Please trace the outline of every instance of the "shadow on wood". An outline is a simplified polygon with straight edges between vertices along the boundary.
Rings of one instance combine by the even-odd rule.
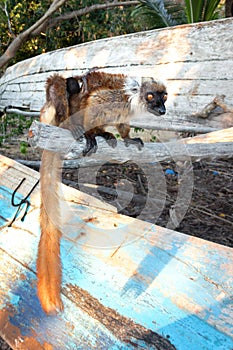
[[[27,178],[19,189],[18,198],[26,195],[31,187],[38,180],[38,173],[7,158],[1,156],[1,175],[0,180],[1,198],[0,202],[1,212],[0,252],[1,258],[0,324],[1,334],[14,349],[60,349],[80,347],[84,349],[101,348],[131,349],[148,347],[158,349],[195,349],[204,347],[208,349],[231,349],[233,345],[231,320],[232,314],[230,307],[232,291],[232,249],[208,242],[141,221],[119,215],[111,211],[111,206],[106,206],[94,198],[64,186],[63,191],[69,193],[70,203],[78,209],[80,215],[72,218],[73,231],[65,232],[62,242],[63,280],[63,299],[65,307],[64,313],[54,317],[47,317],[41,309],[36,293],[35,259],[39,235],[39,191],[38,186],[29,198],[31,206],[24,221],[20,220],[22,213],[10,228],[8,224],[16,211],[11,205],[11,197],[14,189],[19,183],[22,176]]]
[[[14,193],[19,201],[28,194],[39,178],[39,173],[0,155],[0,334],[15,349],[55,349],[165,349],[192,350],[203,349],[233,350],[232,322],[233,266],[232,249],[157,226],[151,223],[117,214],[114,207],[79,191],[63,186],[63,223],[64,231],[61,250],[63,269],[62,295],[65,311],[57,316],[46,316],[41,309],[36,292],[36,255],[40,232],[39,223],[40,193],[38,185],[29,197],[30,207],[23,222],[24,210],[20,211],[15,221],[9,227],[16,210],[11,201]],[[38,112],[44,101],[44,84],[47,77],[54,70],[68,76],[79,74],[96,65],[108,72],[138,73],[142,75],[155,75],[167,79],[169,91],[169,111],[164,124],[160,119],[150,123],[149,128],[166,128],[170,123],[170,129],[182,131],[182,125],[186,123],[186,130],[198,130],[194,116],[187,117],[211,103],[217,94],[226,95],[226,105],[232,105],[233,43],[232,39],[233,19],[182,26],[98,41],[45,54],[10,67],[1,79],[0,92],[2,108],[9,105],[24,112]],[[90,158],[79,157],[85,144],[85,139],[76,142],[68,130],[58,129],[34,123],[32,129],[33,135],[37,136],[35,129],[40,130],[41,139],[36,141],[41,148],[51,147],[47,132],[57,133],[52,145],[57,150],[66,151],[79,156],[78,165],[98,164],[107,158],[123,161],[133,158],[153,162],[174,157],[185,159],[190,158],[225,156],[232,154],[232,128],[215,131],[223,126],[219,117],[214,125],[207,119],[202,118],[198,126],[214,133],[174,143],[158,144],[146,144],[142,153],[130,147],[126,148],[120,141],[114,152],[100,140],[98,153]],[[140,125],[148,126],[146,119],[140,119]],[[15,191],[23,178],[27,180]],[[219,45],[216,45],[216,30],[218,34]],[[61,144],[60,135],[66,142]]]

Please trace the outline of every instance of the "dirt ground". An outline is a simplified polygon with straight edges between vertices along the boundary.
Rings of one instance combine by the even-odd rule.
[[[172,208],[177,204],[179,195],[186,196],[187,191],[191,192],[188,197],[191,200],[183,219],[175,229],[186,234],[192,235],[221,244],[233,247],[233,156],[226,159],[209,159],[197,161],[190,164],[185,170],[187,174],[181,177],[182,168],[173,162],[162,162],[159,166],[160,168],[152,166],[150,172],[157,173],[158,181],[162,178],[164,181],[161,191],[152,194],[155,200],[162,200],[164,202],[160,211],[155,220],[148,215],[141,216],[146,220],[167,228]],[[85,175],[85,181],[86,185],[91,183],[98,187],[98,191],[93,191],[84,186],[81,189],[92,195],[96,195],[104,201],[111,203],[117,198],[117,192],[119,189],[119,197],[130,189],[133,194],[133,199],[127,203],[124,208],[118,207],[120,213],[136,217],[138,217],[144,208],[147,197],[151,195],[151,190],[145,170],[140,164],[128,163],[120,164],[105,164],[98,170],[97,174],[96,183],[93,182],[90,169],[82,171]],[[35,160],[39,160],[41,155],[39,151],[29,148],[26,155],[21,154],[19,149],[18,142],[6,144],[0,148],[0,153],[14,159]],[[83,174],[81,177],[78,170],[65,169],[63,172],[63,182],[78,189],[83,183]],[[182,186],[182,181],[188,181],[187,187]]]
[[[170,162],[164,162],[160,164],[159,171],[163,179],[163,185],[162,190],[152,194],[159,203],[162,201],[163,205],[158,214],[155,223],[161,226],[167,227],[172,213],[177,203],[185,197],[191,186],[190,203],[187,208],[184,218],[179,222],[175,230],[191,235],[215,242],[233,248],[233,156],[226,159],[207,159],[192,163],[186,176],[193,176],[193,181],[188,181],[188,186],[182,188],[182,181],[177,164]],[[148,195],[150,195],[150,185],[144,170],[138,165],[134,163],[128,163],[123,165],[111,164],[105,164],[98,171],[95,185],[97,189],[96,193],[104,200],[110,203],[114,202],[120,204],[118,208],[121,213],[135,217],[139,216],[145,208]],[[18,146],[9,144],[0,149],[0,153],[15,159],[23,159],[34,160],[39,159],[39,153],[30,149],[27,155],[20,154]],[[78,171],[65,169],[63,172],[63,182],[69,185],[78,188],[80,187],[80,176]],[[122,208],[118,197],[122,193],[127,193],[131,189],[132,199]],[[0,338],[0,349],[5,350],[11,349]],[[144,218],[153,223],[153,219],[149,215]],[[85,183],[88,183],[88,175],[85,179]],[[115,191],[120,189],[119,194]]]
[[[224,159],[200,161],[193,163],[187,174],[181,178],[175,163],[165,162],[161,163],[160,173],[157,180],[165,179],[162,187],[151,193],[154,200],[158,202],[160,207],[157,213],[152,207],[153,212],[150,216],[150,209],[140,216],[146,206],[147,195],[150,195],[151,190],[144,172],[138,164],[128,163],[122,165],[110,164],[104,165],[97,174],[96,182],[98,198],[101,198],[111,204],[115,198],[116,207],[120,200],[117,201],[117,194],[116,190],[119,190],[119,195],[129,192],[133,198],[127,201],[125,206],[118,205],[118,212],[134,217],[140,217],[144,220],[188,234],[231,247],[233,246],[233,158],[225,160]],[[78,171],[65,170],[63,173],[63,181],[75,187],[79,188],[80,178]],[[184,202],[184,208],[185,214],[183,220],[177,222],[178,226],[174,227],[178,218],[172,221],[170,219],[174,208],[181,203],[183,197],[190,201],[190,204]],[[88,182],[88,173],[85,177],[85,182]],[[193,175],[193,182],[188,177]],[[179,216],[180,211],[178,207],[177,215]],[[183,186],[182,181],[187,183]]]

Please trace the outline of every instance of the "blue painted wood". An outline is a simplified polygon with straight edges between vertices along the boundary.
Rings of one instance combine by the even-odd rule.
[[[15,328],[20,330],[20,337],[31,337],[36,335],[36,340],[41,344],[47,343],[52,345],[54,349],[89,349],[93,348],[100,349],[104,347],[119,349],[126,348],[133,348],[122,343],[117,339],[99,322],[89,317],[78,308],[74,308],[74,304],[67,299],[65,303],[65,311],[63,316],[46,316],[41,308],[37,298],[35,286],[36,282],[34,273],[30,271],[25,272],[25,270],[19,263],[15,262],[12,265],[12,260],[1,255],[1,257],[12,269],[8,269],[9,275],[7,276],[10,280],[13,274],[16,278],[8,284],[1,283],[1,309],[9,313],[9,321]],[[16,273],[19,277],[23,275],[24,279],[17,282]],[[12,309],[16,311],[12,317],[11,313]]]
[[[116,267],[107,266],[101,260],[88,256],[83,256],[80,250],[76,252],[76,247],[72,247],[65,241],[63,246],[64,252],[63,257],[65,273],[63,277],[73,284],[77,284],[87,290],[104,304],[150,329],[152,329],[169,338],[178,349],[230,349],[233,345],[233,340],[220,332],[212,325],[208,324],[208,319],[212,317],[216,320],[227,315],[230,321],[232,312],[227,310],[231,302],[231,296],[226,295],[219,304],[215,299],[220,293],[213,284],[206,281],[206,276],[202,276],[193,265],[186,267],[182,261],[183,255],[182,246],[179,247],[180,253],[174,256],[147,243],[150,247],[147,254],[142,242],[138,240],[137,245],[123,247],[119,257],[119,262],[122,254],[134,259],[137,267],[132,276],[127,276],[126,271],[122,272],[116,271]],[[188,302],[195,308],[199,308],[197,316],[195,309],[193,314],[184,308]],[[85,266],[85,271],[76,271],[75,266],[82,266],[89,259],[89,266]],[[180,306],[174,299],[181,295]],[[220,259],[220,263],[226,263],[226,259]],[[89,268],[88,279],[85,272]],[[128,252],[131,247],[132,255]],[[228,330],[232,334],[232,327]],[[74,271],[75,275],[68,272]],[[229,257],[228,263],[232,262]],[[103,280],[105,287],[103,291]],[[185,302],[185,298],[190,299]]]
[[[198,349],[209,350],[233,350],[233,315],[232,306],[233,284],[233,258],[232,249],[133,219],[128,219],[122,216],[109,212],[106,220],[106,212],[92,207],[78,206],[79,217],[73,217],[73,222],[67,226],[66,233],[62,240],[63,288],[64,313],[54,316],[46,316],[41,309],[36,293],[36,277],[35,272],[36,254],[40,231],[38,221],[39,210],[38,205],[38,193],[33,193],[30,199],[32,204],[24,222],[18,218],[11,228],[5,227],[6,219],[11,220],[16,210],[11,208],[10,200],[13,189],[2,184],[7,182],[7,178],[0,177],[0,208],[2,217],[0,235],[0,324],[2,333],[16,350],[16,343],[26,344],[28,349],[41,348],[48,349],[81,349],[133,349],[135,346],[122,340],[103,320],[83,309],[83,301],[77,298],[75,293],[80,290],[85,291],[94,305],[95,297],[104,311],[114,309],[119,316],[132,321],[137,325],[166,337],[179,350],[194,350]],[[138,348],[149,348],[144,339],[133,339]],[[102,218],[109,222],[109,230],[101,230],[100,222]],[[125,240],[128,231],[130,239]],[[120,237],[122,242],[117,241],[116,236]],[[36,343],[37,348],[32,343],[32,338]],[[95,218],[95,220],[86,220],[86,218]],[[109,247],[105,247],[109,238]]]
[[[12,218],[12,220],[14,216],[17,209],[11,205],[11,200],[13,192],[13,191],[8,188],[9,187],[1,186],[0,189],[0,227],[4,225],[7,221],[5,220]],[[23,196],[21,194],[17,193],[16,192],[15,199],[16,203],[18,203],[22,200]]]

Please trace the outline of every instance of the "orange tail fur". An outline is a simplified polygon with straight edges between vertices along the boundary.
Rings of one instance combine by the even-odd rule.
[[[41,236],[38,249],[37,267],[38,289],[38,294],[42,307],[46,313],[55,313],[63,309],[63,305],[60,294],[61,288],[61,279],[62,275],[60,253],[60,241],[61,237],[60,224],[59,191],[61,161],[59,155],[48,151],[44,151],[42,156],[41,177],[41,209],[40,214]]]
[[[61,181],[61,170],[62,162],[59,155],[53,152],[48,151],[44,151],[42,155],[40,174],[41,202],[40,219],[41,235],[38,250],[37,267],[38,289],[38,296],[45,312],[50,313],[55,313],[63,309],[63,304],[60,296],[62,272],[60,254],[60,241],[61,237],[60,222],[59,191],[59,185]],[[47,79],[46,88],[46,104],[41,108],[40,120],[45,123],[59,126],[64,120],[68,118],[68,107],[66,79],[56,74]]]

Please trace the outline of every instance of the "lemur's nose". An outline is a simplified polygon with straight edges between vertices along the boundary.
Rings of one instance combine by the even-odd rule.
[[[160,115],[164,115],[166,112],[166,108],[164,107],[160,107],[158,110],[158,111]]]

